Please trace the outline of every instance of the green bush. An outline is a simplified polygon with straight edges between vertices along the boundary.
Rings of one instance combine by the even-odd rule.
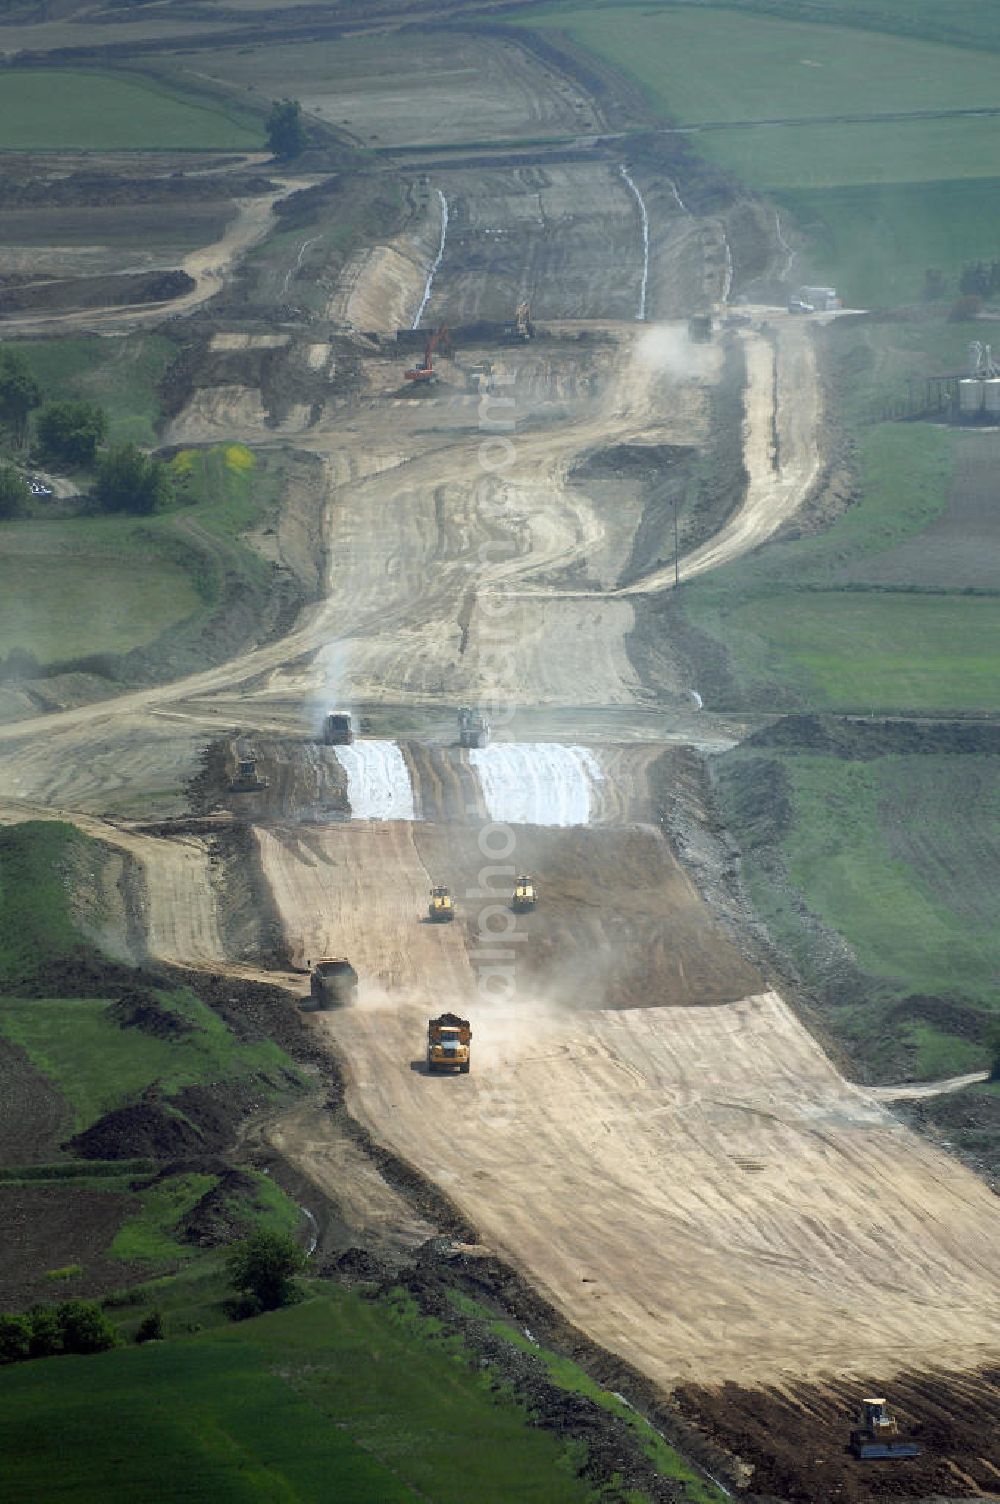
[[[67,1354],[88,1354],[106,1351],[117,1345],[117,1333],[115,1328],[96,1303],[79,1300],[72,1300],[63,1303],[57,1308],[56,1315],[62,1343],[62,1351]]]
[[[46,455],[69,464],[88,466],[93,463],[98,445],[106,439],[108,424],[107,416],[102,408],[96,404],[83,401],[58,401],[47,404],[37,417],[36,431],[39,444]]]
[[[8,519],[17,517],[24,511],[30,496],[28,485],[16,469],[9,465],[0,465],[0,519]]]
[[[136,445],[127,443],[111,447],[97,465],[95,495],[105,511],[149,515],[162,509],[171,499],[172,487],[169,469],[162,461],[145,455]]]
[[[0,1314],[0,1365],[22,1361],[28,1358],[30,1354],[32,1331],[31,1323],[27,1317],[8,1314]]]
[[[298,1290],[292,1277],[306,1266],[306,1254],[290,1237],[261,1230],[232,1250],[227,1265],[232,1287],[244,1298],[231,1308],[231,1314],[237,1319],[294,1303],[298,1298]]]
[[[143,1344],[150,1341],[162,1340],[164,1334],[162,1313],[158,1310],[154,1310],[144,1317],[136,1331],[134,1339],[137,1344]]]
[[[27,435],[29,414],[41,402],[41,390],[21,352],[7,348],[0,348],[0,425],[8,429],[15,444],[22,447]]]

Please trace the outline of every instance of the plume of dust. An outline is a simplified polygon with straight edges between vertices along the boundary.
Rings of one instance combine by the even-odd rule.
[[[335,640],[321,647],[314,661],[313,670],[318,680],[317,686],[307,698],[307,712],[311,728],[316,735],[320,736],[326,715],[332,711],[348,712],[352,707],[342,698],[348,675],[348,657],[346,644]]]
[[[697,378],[707,374],[710,368],[711,354],[710,345],[693,343],[684,324],[672,323],[653,325],[637,340],[634,357],[638,363],[660,374],[678,380]]]

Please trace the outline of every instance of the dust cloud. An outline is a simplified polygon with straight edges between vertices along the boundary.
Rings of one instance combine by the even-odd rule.
[[[709,346],[692,342],[684,325],[676,324],[659,324],[653,326],[636,341],[635,358],[638,364],[676,380],[699,378],[709,375],[711,371],[712,357]]]

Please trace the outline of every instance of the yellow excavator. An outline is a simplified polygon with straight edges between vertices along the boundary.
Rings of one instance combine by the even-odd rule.
[[[428,905],[428,918],[433,922],[448,922],[453,920],[455,916],[455,907],[450,891],[446,886],[439,885],[430,889],[430,901]]]

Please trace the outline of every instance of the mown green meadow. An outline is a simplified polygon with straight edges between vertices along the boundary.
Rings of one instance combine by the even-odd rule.
[[[752,1],[737,8],[697,5],[563,7],[526,18],[524,23],[559,30],[628,74],[644,88],[654,112],[686,128],[730,122],[729,128],[696,130],[686,138],[698,154],[722,166],[754,190],[772,196],[806,240],[799,264],[802,278],[833,281],[851,307],[884,307],[920,298],[926,267],[937,267],[954,280],[966,262],[998,257],[1000,116],[917,118],[924,112],[996,108],[1000,100],[1000,74],[993,55],[970,45],[978,30],[988,45],[996,43],[996,27],[985,6],[963,14],[963,46],[889,33],[912,30],[910,9],[883,4],[877,18],[840,3],[817,7]],[[901,115],[912,118],[824,121],[824,117]]]
[[[6,1484],[22,1498],[73,1499],[76,1504],[105,1504],[109,1498],[183,1500],[208,1497],[234,1504],[340,1497],[354,1504],[469,1504],[510,1504],[597,1504],[597,1494],[575,1475],[578,1456],[552,1433],[535,1427],[515,1396],[434,1323],[418,1317],[405,1299],[372,1302],[343,1291],[327,1290],[301,1305],[228,1328],[218,1327],[187,1338],[83,1358],[48,1359],[0,1372],[0,1447]]]
[[[0,97],[0,151],[69,150],[256,149],[263,145],[263,125],[251,112],[228,101],[186,91],[142,75],[92,70],[35,68],[6,70]]]

